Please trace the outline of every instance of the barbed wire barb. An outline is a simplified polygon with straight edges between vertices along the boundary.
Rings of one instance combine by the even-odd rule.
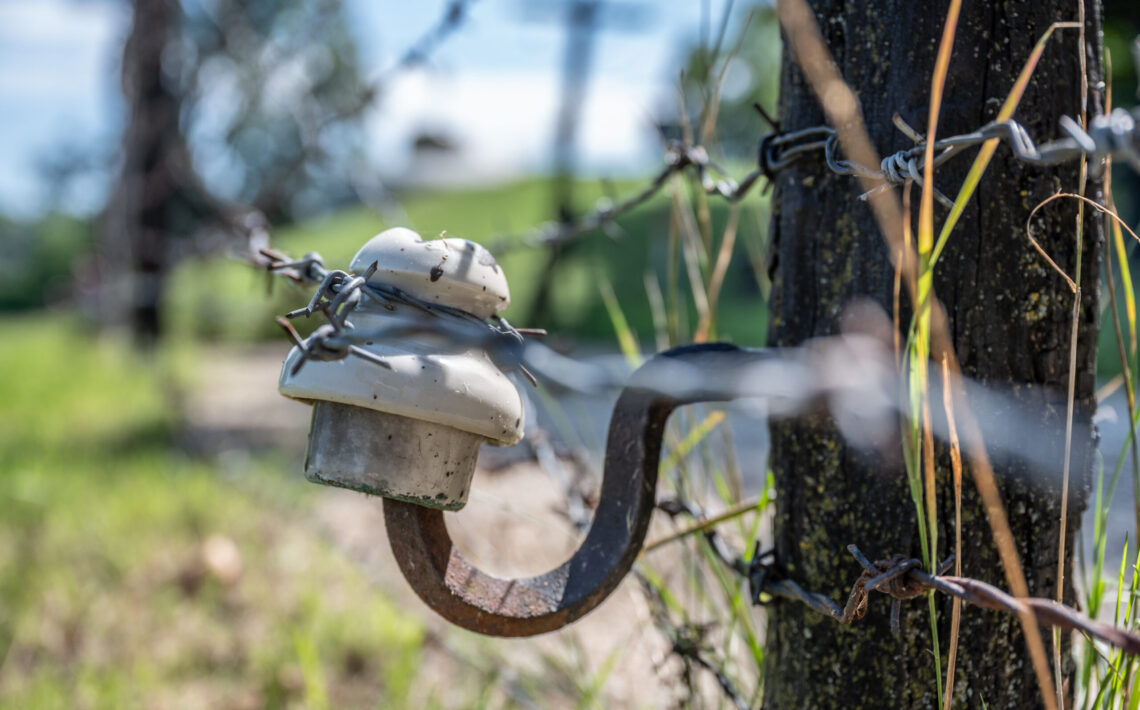
[[[921,560],[898,555],[889,559],[872,562],[862,554],[855,545],[847,548],[865,570],[855,582],[845,607],[841,609],[834,601],[824,595],[809,593],[790,579],[777,579],[773,565],[763,561],[771,556],[753,556],[750,578],[753,582],[754,599],[758,601],[762,593],[803,603],[834,618],[841,623],[848,624],[861,619],[866,612],[870,591],[878,591],[891,597],[894,605],[933,590],[959,598],[973,605],[1014,614],[1028,610],[1041,626],[1079,632],[1133,655],[1140,655],[1140,635],[1084,616],[1076,610],[1053,600],[1040,598],[1017,598],[995,586],[977,579],[957,576],[941,576],[949,567],[954,557],[945,560],[934,575],[923,571]],[[892,608],[892,619],[897,619],[897,612]]]

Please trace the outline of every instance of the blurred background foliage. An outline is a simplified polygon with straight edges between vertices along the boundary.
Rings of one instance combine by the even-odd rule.
[[[444,231],[497,247],[512,282],[511,320],[569,337],[608,340],[612,337],[596,283],[610,280],[635,332],[648,343],[654,328],[642,277],[651,272],[664,282],[668,268],[665,246],[670,203],[659,198],[619,222],[620,238],[592,233],[548,275],[537,252],[521,242],[532,229],[558,217],[551,197],[557,180],[544,175],[456,189],[445,179],[407,185],[370,176],[363,119],[372,103],[384,101],[385,80],[400,70],[424,70],[432,44],[416,44],[378,79],[364,80],[356,43],[338,3],[321,0],[270,0],[254,3],[203,3],[188,1],[172,6],[179,11],[163,55],[163,86],[176,99],[179,114],[172,140],[188,146],[189,164],[179,160],[172,188],[190,194],[195,207],[170,218],[167,261],[175,285],[161,307],[178,334],[245,341],[276,336],[270,319],[245,315],[279,312],[287,294],[268,301],[230,256],[245,247],[231,223],[252,208],[269,217],[275,245],[291,253],[319,250],[331,266],[344,264],[366,238],[388,226],[409,225],[430,239]],[[127,323],[124,292],[130,279],[130,245],[117,245],[125,233],[105,213],[71,213],[62,197],[78,176],[95,170],[108,185],[124,180],[119,152],[106,145],[78,146],[61,140],[59,149],[46,149],[36,168],[48,199],[41,214],[0,215],[0,311],[9,312],[76,303],[101,326]],[[741,5],[706,23],[725,22],[716,36],[681,53],[680,90],[653,119],[662,138],[680,138],[681,110],[696,121],[698,107],[717,102],[715,156],[742,174],[752,161],[757,137],[769,128],[752,106],[774,107],[778,83],[779,35],[769,5]],[[762,300],[767,197],[749,204],[739,238],[746,258],[733,261],[723,290],[720,337],[753,344],[762,343],[766,313]],[[1126,3],[1106,3],[1105,43],[1113,54],[1115,100],[1123,106],[1135,103],[1136,72],[1130,49],[1138,22]],[[585,214],[599,198],[616,199],[641,185],[628,177],[600,178],[576,175],[571,213]],[[543,323],[528,323],[539,288],[534,279],[558,280],[558,303],[543,312]],[[1133,190],[1121,189],[1117,204],[1125,218],[1134,218]],[[467,3],[456,4],[439,27],[461,27]],[[723,225],[727,208],[713,202],[714,220]],[[1117,183],[1131,184],[1137,179],[1125,170],[1117,170]],[[431,131],[416,138],[429,154],[433,145]],[[683,268],[677,277],[683,288],[687,277]]]
[[[386,74],[363,80],[353,36],[337,3],[325,1],[273,0],[253,3],[152,3],[168,7],[160,89],[179,118],[149,127],[137,108],[128,118],[124,139],[128,145],[151,139],[155,161],[174,152],[164,166],[166,205],[182,200],[185,206],[149,219],[164,227],[160,269],[173,272],[173,290],[162,295],[163,318],[184,335],[243,340],[274,334],[270,318],[245,318],[246,308],[255,313],[279,312],[284,295],[263,300],[261,287],[225,262],[244,245],[234,223],[254,209],[270,220],[274,245],[289,252],[320,251],[331,266],[345,263],[359,245],[386,226],[409,225],[430,239],[444,231],[498,248],[511,279],[515,321],[533,314],[538,277],[554,278],[558,286],[557,302],[543,314],[542,326],[561,336],[607,340],[612,337],[596,284],[607,279],[625,308],[633,329],[647,341],[654,332],[642,276],[653,272],[665,280],[669,200],[656,200],[619,221],[620,237],[590,234],[548,274],[540,269],[539,251],[521,243],[528,231],[558,216],[551,197],[558,179],[539,175],[483,187],[389,186],[368,175],[363,117],[372,103],[384,100],[385,79],[400,70],[416,70],[428,62],[432,42],[414,44]],[[116,212],[116,196],[146,184],[146,168],[134,175],[120,159],[129,152],[68,145],[39,161],[46,192],[54,197],[68,194],[68,184],[104,157],[98,169],[113,187],[107,213],[71,216],[62,200],[48,200],[47,213],[31,218],[0,221],[5,259],[0,311],[14,311],[76,301],[100,326],[129,325],[133,231]],[[679,137],[679,110],[695,121],[697,109],[717,99],[719,139],[714,148],[725,165],[747,171],[758,135],[768,128],[752,108],[754,101],[773,106],[780,46],[770,7],[732,7],[715,21],[718,43],[732,44],[734,58],[719,58],[731,48],[701,43],[680,54],[682,91],[654,118],[662,137]],[[753,343],[762,340],[764,311],[757,278],[762,280],[766,201],[742,221],[740,239],[754,259],[735,261],[724,286],[722,335]],[[639,181],[574,175],[571,214],[591,211],[599,198],[615,198],[639,187]],[[452,3],[437,29],[461,26],[468,3]],[[712,97],[709,88],[723,71],[728,90]],[[722,225],[726,207],[713,204],[713,220]]]

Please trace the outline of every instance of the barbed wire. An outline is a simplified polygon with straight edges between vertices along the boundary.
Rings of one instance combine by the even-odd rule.
[[[868,610],[870,591],[877,591],[892,597],[891,626],[895,633],[900,633],[899,616],[902,602],[922,595],[931,590],[950,595],[976,606],[1017,615],[1025,611],[1032,614],[1040,626],[1078,632],[1135,655],[1140,655],[1140,634],[1083,616],[1079,611],[1053,600],[1040,598],[1018,598],[993,585],[973,578],[942,575],[954,563],[953,555],[942,562],[934,574],[924,571],[922,560],[899,555],[872,562],[853,543],[846,548],[864,570],[853,584],[846,603],[842,607],[828,596],[807,591],[779,568],[774,550],[762,551],[758,542],[749,559],[731,553],[728,545],[713,527],[701,532],[715,556],[727,567],[748,581],[753,604],[767,606],[776,597],[801,603],[845,625],[862,619]],[[698,520],[705,517],[699,507],[680,499],[670,499],[658,505],[672,514],[683,513]]]
[[[841,156],[837,130],[824,124],[786,132],[757,107],[774,129],[760,138],[757,150],[757,168],[736,183],[709,156],[707,148],[671,140],[664,153],[664,166],[641,192],[616,203],[609,199],[600,200],[594,211],[563,223],[547,223],[521,238],[501,240],[497,252],[521,244],[540,247],[554,247],[601,228],[654,197],[674,175],[693,169],[706,193],[734,202],[741,200],[763,176],[770,184],[779,173],[812,154],[820,154],[832,174],[879,179],[882,184],[859,196],[863,201],[883,190],[912,181],[922,185],[926,145],[923,137],[896,114],[893,119],[895,126],[916,144],[887,156],[876,166],[867,166]],[[1037,145],[1022,124],[1013,120],[989,123],[975,131],[935,140],[933,166],[937,168],[969,149],[996,139],[1008,145],[1017,161],[1036,166],[1050,166],[1074,161],[1083,156],[1090,158],[1093,174],[1102,167],[1104,157],[1120,159],[1140,173],[1140,133],[1137,116],[1120,107],[1105,115],[1094,117],[1086,131],[1069,116],[1062,116],[1059,125],[1065,137]],[[935,188],[935,198],[948,209],[954,202]]]
[[[692,665],[696,665],[713,675],[723,695],[731,700],[737,710],[750,710],[752,704],[740,691],[721,665],[707,658],[705,638],[712,625],[684,622],[679,624],[673,621],[669,608],[660,591],[642,572],[635,570],[634,574],[647,601],[654,624],[670,643],[669,655],[676,656],[683,664],[684,685],[689,689],[691,701],[694,690],[691,674]]]
[[[1039,598],[1017,598],[991,584],[972,578],[941,575],[954,562],[953,555],[943,562],[935,575],[922,571],[922,561],[901,555],[872,562],[853,544],[846,548],[865,570],[853,585],[847,602],[843,609],[824,595],[807,593],[791,579],[775,579],[771,577],[773,567],[763,562],[764,555],[759,555],[750,565],[750,580],[755,601],[762,592],[802,602],[846,624],[862,619],[866,611],[870,591],[878,591],[892,597],[892,629],[898,632],[898,610],[902,601],[920,596],[931,589],[956,597],[973,605],[1016,615],[1029,610],[1040,626],[1080,632],[1134,655],[1140,654],[1140,635],[1081,615],[1078,611],[1054,600]]]
[[[519,239],[498,240],[493,249],[497,253],[507,251],[521,244],[537,247],[551,248],[608,225],[618,217],[645,203],[658,193],[668,183],[669,177],[693,168],[706,194],[719,196],[733,203],[742,199],[765,173],[759,168],[750,173],[738,183],[727,175],[726,171],[712,161],[706,147],[689,145],[679,141],[669,141],[664,154],[664,166],[643,190],[630,197],[615,203],[609,199],[602,199],[595,210],[589,214],[562,222],[547,222]]]
[[[541,336],[546,332],[540,329],[516,329],[506,319],[496,315],[484,320],[457,308],[426,301],[392,285],[368,282],[379,266],[375,261],[360,275],[326,268],[319,254],[311,251],[296,261],[272,249],[262,248],[247,257],[255,265],[306,286],[316,286],[315,292],[306,306],[275,319],[301,352],[291,374],[296,375],[307,361],[334,361],[354,356],[387,369],[392,367],[384,358],[361,347],[382,338],[399,338],[427,332],[444,335],[451,344],[481,346],[500,370],[517,372],[534,385],[538,381],[523,361],[524,335]],[[404,307],[412,312],[406,317],[395,317],[390,324],[378,329],[358,329],[347,319],[363,298],[368,298],[384,309],[394,313]],[[307,318],[318,312],[327,320],[307,338],[302,338],[289,321],[301,317]]]

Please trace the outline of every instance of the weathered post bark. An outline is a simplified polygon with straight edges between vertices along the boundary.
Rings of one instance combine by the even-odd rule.
[[[937,268],[935,286],[950,318],[951,337],[965,373],[984,382],[1014,386],[1015,395],[1055,428],[1065,417],[1072,296],[1064,281],[1032,250],[1024,231],[1031,207],[1060,189],[1076,191],[1079,171],[1075,164],[1048,170],[1020,164],[1001,146]],[[914,510],[901,464],[884,462],[846,445],[828,420],[817,418],[772,424],[772,462],[778,493],[775,530],[779,563],[806,588],[843,600],[860,569],[844,549],[855,542],[874,560],[900,552],[920,557]],[[854,297],[867,297],[891,310],[893,273],[887,250],[855,179],[831,175],[821,159],[801,162],[777,178],[772,226],[774,248],[771,345],[788,346],[836,331],[838,314]],[[933,708],[936,694],[927,603],[921,599],[904,604],[902,635],[890,634],[888,600],[874,597],[867,618],[847,628],[791,602],[775,605],[769,621],[765,706],[773,708]],[[931,74],[948,2],[811,0],[819,25],[842,74],[860,98],[869,132],[883,155],[910,145],[890,121],[896,111],[920,131],[925,128]],[[964,3],[939,124],[939,136],[968,132],[993,119],[1038,38],[1052,22],[1076,19],[1077,3],[1067,0]],[[966,606],[963,611],[953,707],[1030,708],[1042,705],[1020,627],[1015,618]],[[999,483],[1032,595],[1055,595],[1061,477],[1010,463],[998,468]],[[1015,116],[1037,140],[1057,137],[1059,116],[1081,113],[1077,30],[1062,30],[1049,44]],[[1100,229],[1090,217],[1085,226],[1076,392],[1078,421],[1089,422],[1093,409]],[[963,504],[963,574],[1006,586],[985,514],[966,473]],[[825,123],[819,103],[785,48],[779,118],[785,131]],[[1046,208],[1039,226],[1043,248],[1070,274],[1075,266],[1076,201],[1061,201]],[[1076,443],[1069,503],[1067,555],[1087,501],[1092,434]],[[1099,104],[1099,10],[1094,0],[1086,6],[1091,114]],[[945,461],[939,464],[940,557],[953,539],[953,490]],[[972,160],[961,156],[936,173],[937,187],[954,196]],[[951,601],[937,598],[944,668]],[[1066,574],[1066,600],[1072,602],[1071,574]],[[946,214],[936,205],[936,226]]]

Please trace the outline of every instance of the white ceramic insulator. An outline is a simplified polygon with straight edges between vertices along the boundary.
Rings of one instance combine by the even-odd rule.
[[[510,296],[507,281],[495,258],[481,245],[463,239],[451,238],[425,241],[415,232],[406,228],[391,228],[375,236],[364,245],[353,259],[349,268],[352,273],[361,274],[374,262],[379,266],[369,282],[395,286],[419,299],[460,309],[485,320],[509,306]]]
[[[513,445],[523,438],[523,407],[521,397],[511,381],[478,345],[448,342],[445,337],[428,333],[416,337],[380,338],[359,347],[385,359],[391,370],[352,356],[336,361],[307,361],[296,375],[290,374],[301,353],[294,347],[285,361],[279,381],[280,393],[299,400],[337,402],[442,425],[475,434],[499,445]],[[502,270],[485,248],[462,239],[425,241],[408,228],[389,229],[368,241],[353,259],[349,270],[360,275],[375,261],[379,266],[369,282],[395,286],[419,299],[461,309],[484,320],[509,304],[509,291]],[[360,331],[379,330],[396,318],[432,318],[412,307],[400,305],[390,312],[369,298],[362,298],[348,320]]]

